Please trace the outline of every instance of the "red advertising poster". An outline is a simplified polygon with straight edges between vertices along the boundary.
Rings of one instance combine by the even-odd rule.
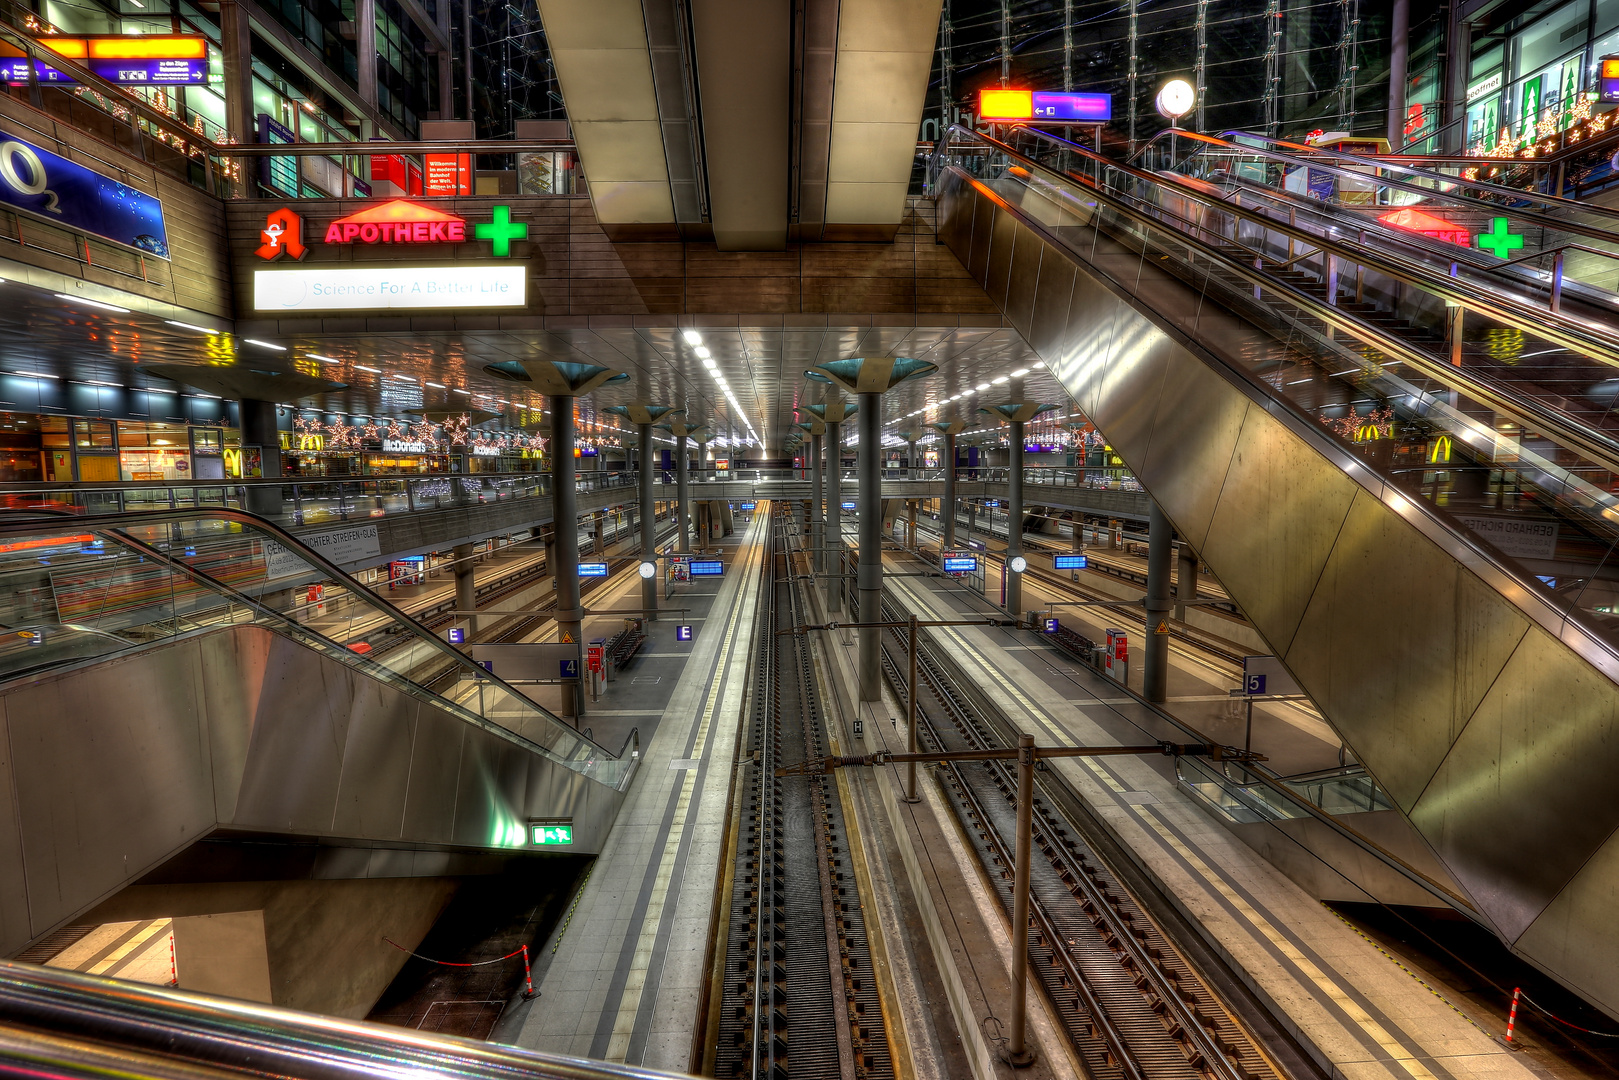
[[[371,179],[374,186],[380,183],[391,183],[395,190],[377,193],[413,196],[423,195],[423,185],[421,169],[412,161],[401,155],[375,155],[371,159]]]
[[[426,172],[424,195],[429,196],[446,196],[471,195],[473,191],[472,154],[426,154],[425,159]]]

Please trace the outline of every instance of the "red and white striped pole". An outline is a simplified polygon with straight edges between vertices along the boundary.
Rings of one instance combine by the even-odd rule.
[[[1521,988],[1515,988],[1509,1014],[1505,1040],[1508,1044],[1512,1044],[1520,995],[1521,995]]]
[[[178,987],[178,982],[174,935],[172,931],[169,937],[169,941],[171,960],[171,986]]]
[[[525,999],[530,999],[534,997],[535,993],[532,982],[531,972],[528,948],[525,943],[522,948],[525,972],[525,988],[524,995]]]

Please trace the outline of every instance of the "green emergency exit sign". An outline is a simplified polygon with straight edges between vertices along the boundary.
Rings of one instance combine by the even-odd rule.
[[[531,825],[531,842],[535,845],[546,846],[571,845],[573,841],[573,831],[571,823],[536,823]]]

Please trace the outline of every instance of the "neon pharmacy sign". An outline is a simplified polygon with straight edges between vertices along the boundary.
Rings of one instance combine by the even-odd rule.
[[[465,220],[458,216],[403,200],[395,200],[333,221],[327,227],[323,242],[330,244],[462,243],[467,240]]]

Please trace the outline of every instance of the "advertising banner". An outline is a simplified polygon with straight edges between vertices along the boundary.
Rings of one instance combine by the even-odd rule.
[[[287,270],[257,270],[254,275],[254,309],[258,311],[410,310],[453,308],[525,307],[527,303],[527,269],[525,265],[419,267],[380,265],[363,267],[341,266]]]
[[[157,257],[169,259],[162,205],[158,198],[116,181],[57,154],[0,130],[0,203],[57,224],[78,229]]]

